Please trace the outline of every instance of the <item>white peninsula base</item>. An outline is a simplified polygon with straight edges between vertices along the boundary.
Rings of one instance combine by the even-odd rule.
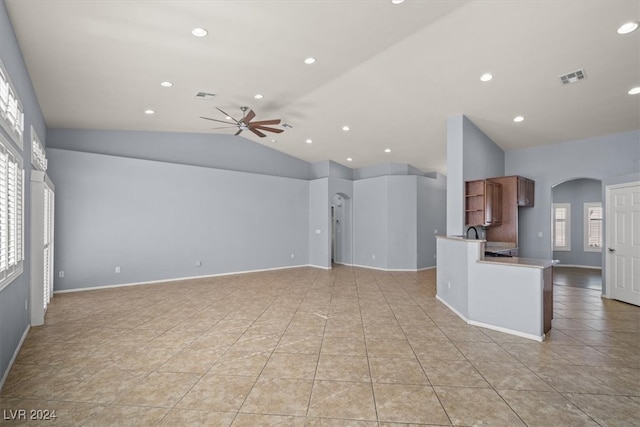
[[[552,271],[553,261],[517,257],[509,258],[484,257],[485,240],[470,240],[457,237],[437,236],[437,298],[469,324],[487,328],[543,342],[546,331],[550,331],[553,306],[553,276]]]

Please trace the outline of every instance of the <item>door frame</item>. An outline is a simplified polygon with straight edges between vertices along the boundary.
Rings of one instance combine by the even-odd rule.
[[[624,183],[607,185],[605,187],[605,195],[604,200],[605,204],[604,215],[604,228],[603,257],[603,262],[604,272],[603,277],[605,281],[605,285],[604,287],[605,293],[604,297],[611,299],[611,285],[610,281],[611,277],[610,268],[610,261],[611,257],[608,256],[608,249],[610,246],[610,227],[611,222],[609,221],[611,205],[611,190],[628,187],[640,186],[640,181],[633,181]]]

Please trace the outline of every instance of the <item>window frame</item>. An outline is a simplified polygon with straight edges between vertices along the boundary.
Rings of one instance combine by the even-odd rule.
[[[583,209],[583,219],[584,217],[583,226],[583,248],[585,252],[602,252],[602,247],[603,243],[602,239],[603,235],[603,208],[601,202],[585,202]],[[589,246],[590,229],[590,225],[589,210],[592,208],[600,208],[601,215],[600,222],[600,247]]]
[[[25,226],[25,171],[22,157],[4,135],[0,131],[0,156],[7,161],[3,171],[5,175],[0,177],[0,183],[4,185],[4,190],[0,192],[0,198],[5,201],[0,200],[0,229],[5,235],[3,239],[0,235],[0,266],[0,291],[6,287],[24,272],[25,248],[24,232]],[[10,206],[9,193],[9,172],[14,171],[13,179],[15,187],[15,194],[12,206]],[[10,248],[13,243],[14,263],[8,264],[11,257]],[[13,219],[8,216],[11,208],[14,212]]]
[[[571,251],[571,203],[552,203],[552,239],[553,251]],[[564,235],[565,245],[561,246],[556,246],[556,225],[559,221],[556,216],[556,212],[558,208],[562,208],[566,210],[566,215],[563,221],[565,225],[564,230]]]

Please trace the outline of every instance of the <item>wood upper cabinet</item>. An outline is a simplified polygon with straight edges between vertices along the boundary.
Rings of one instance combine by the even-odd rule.
[[[485,226],[493,226],[500,225],[502,220],[502,185],[485,179]]]
[[[533,207],[535,198],[535,185],[534,181],[523,177],[517,176],[517,205],[525,207]]]
[[[501,184],[486,180],[476,180],[465,182],[465,222],[466,226],[495,226],[501,224],[502,214],[502,188]]]

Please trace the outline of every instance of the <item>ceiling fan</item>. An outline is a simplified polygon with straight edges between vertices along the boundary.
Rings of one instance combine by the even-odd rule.
[[[282,133],[284,129],[274,128],[266,125],[275,125],[280,124],[281,120],[279,119],[256,121],[252,121],[256,115],[252,109],[247,114],[248,107],[242,107],[240,108],[243,113],[242,119],[237,120],[219,108],[215,108],[225,115],[229,119],[236,123],[234,125],[215,128],[212,129],[238,128],[238,131],[234,134],[237,136],[243,131],[248,130],[261,137],[267,137],[262,131],[277,133]],[[229,124],[230,122],[201,116],[202,119]]]

